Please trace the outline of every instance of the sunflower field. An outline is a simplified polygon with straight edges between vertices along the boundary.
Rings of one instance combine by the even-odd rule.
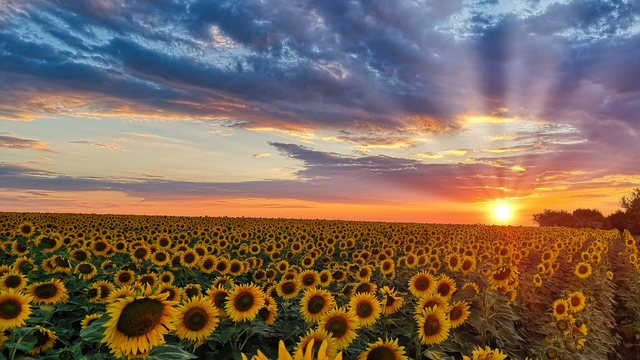
[[[506,359],[640,359],[640,261],[636,241],[628,232],[585,229],[272,219],[16,213],[0,213],[0,359],[121,359],[144,358],[152,360],[202,359],[266,360],[303,359],[355,359],[362,360],[449,359],[497,360]]]

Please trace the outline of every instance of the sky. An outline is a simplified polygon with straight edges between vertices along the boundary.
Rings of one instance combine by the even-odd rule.
[[[0,0],[0,211],[59,212],[332,219],[411,222],[532,225],[532,215],[545,209],[597,208],[606,215],[619,208],[619,199],[640,183],[640,4],[636,1],[535,1],[279,0],[214,1],[208,0]],[[497,206],[508,206],[512,216],[503,220],[493,214]]]

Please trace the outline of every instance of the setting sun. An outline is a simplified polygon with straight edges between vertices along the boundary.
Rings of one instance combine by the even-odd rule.
[[[500,220],[507,220],[512,217],[511,216],[511,209],[508,204],[506,204],[502,203],[497,205],[494,209],[494,216]]]

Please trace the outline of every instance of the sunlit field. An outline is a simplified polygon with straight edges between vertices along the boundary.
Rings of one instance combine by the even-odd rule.
[[[1,213],[0,321],[2,358],[71,359],[145,358],[150,359],[361,359],[602,359],[633,356],[638,332],[639,263],[636,242],[626,231],[552,228],[236,218],[123,216]]]

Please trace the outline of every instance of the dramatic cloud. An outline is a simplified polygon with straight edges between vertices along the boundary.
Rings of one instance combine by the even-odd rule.
[[[32,149],[44,151],[52,151],[47,149],[46,148],[46,143],[41,141],[26,139],[0,134],[0,147],[10,149]]]

